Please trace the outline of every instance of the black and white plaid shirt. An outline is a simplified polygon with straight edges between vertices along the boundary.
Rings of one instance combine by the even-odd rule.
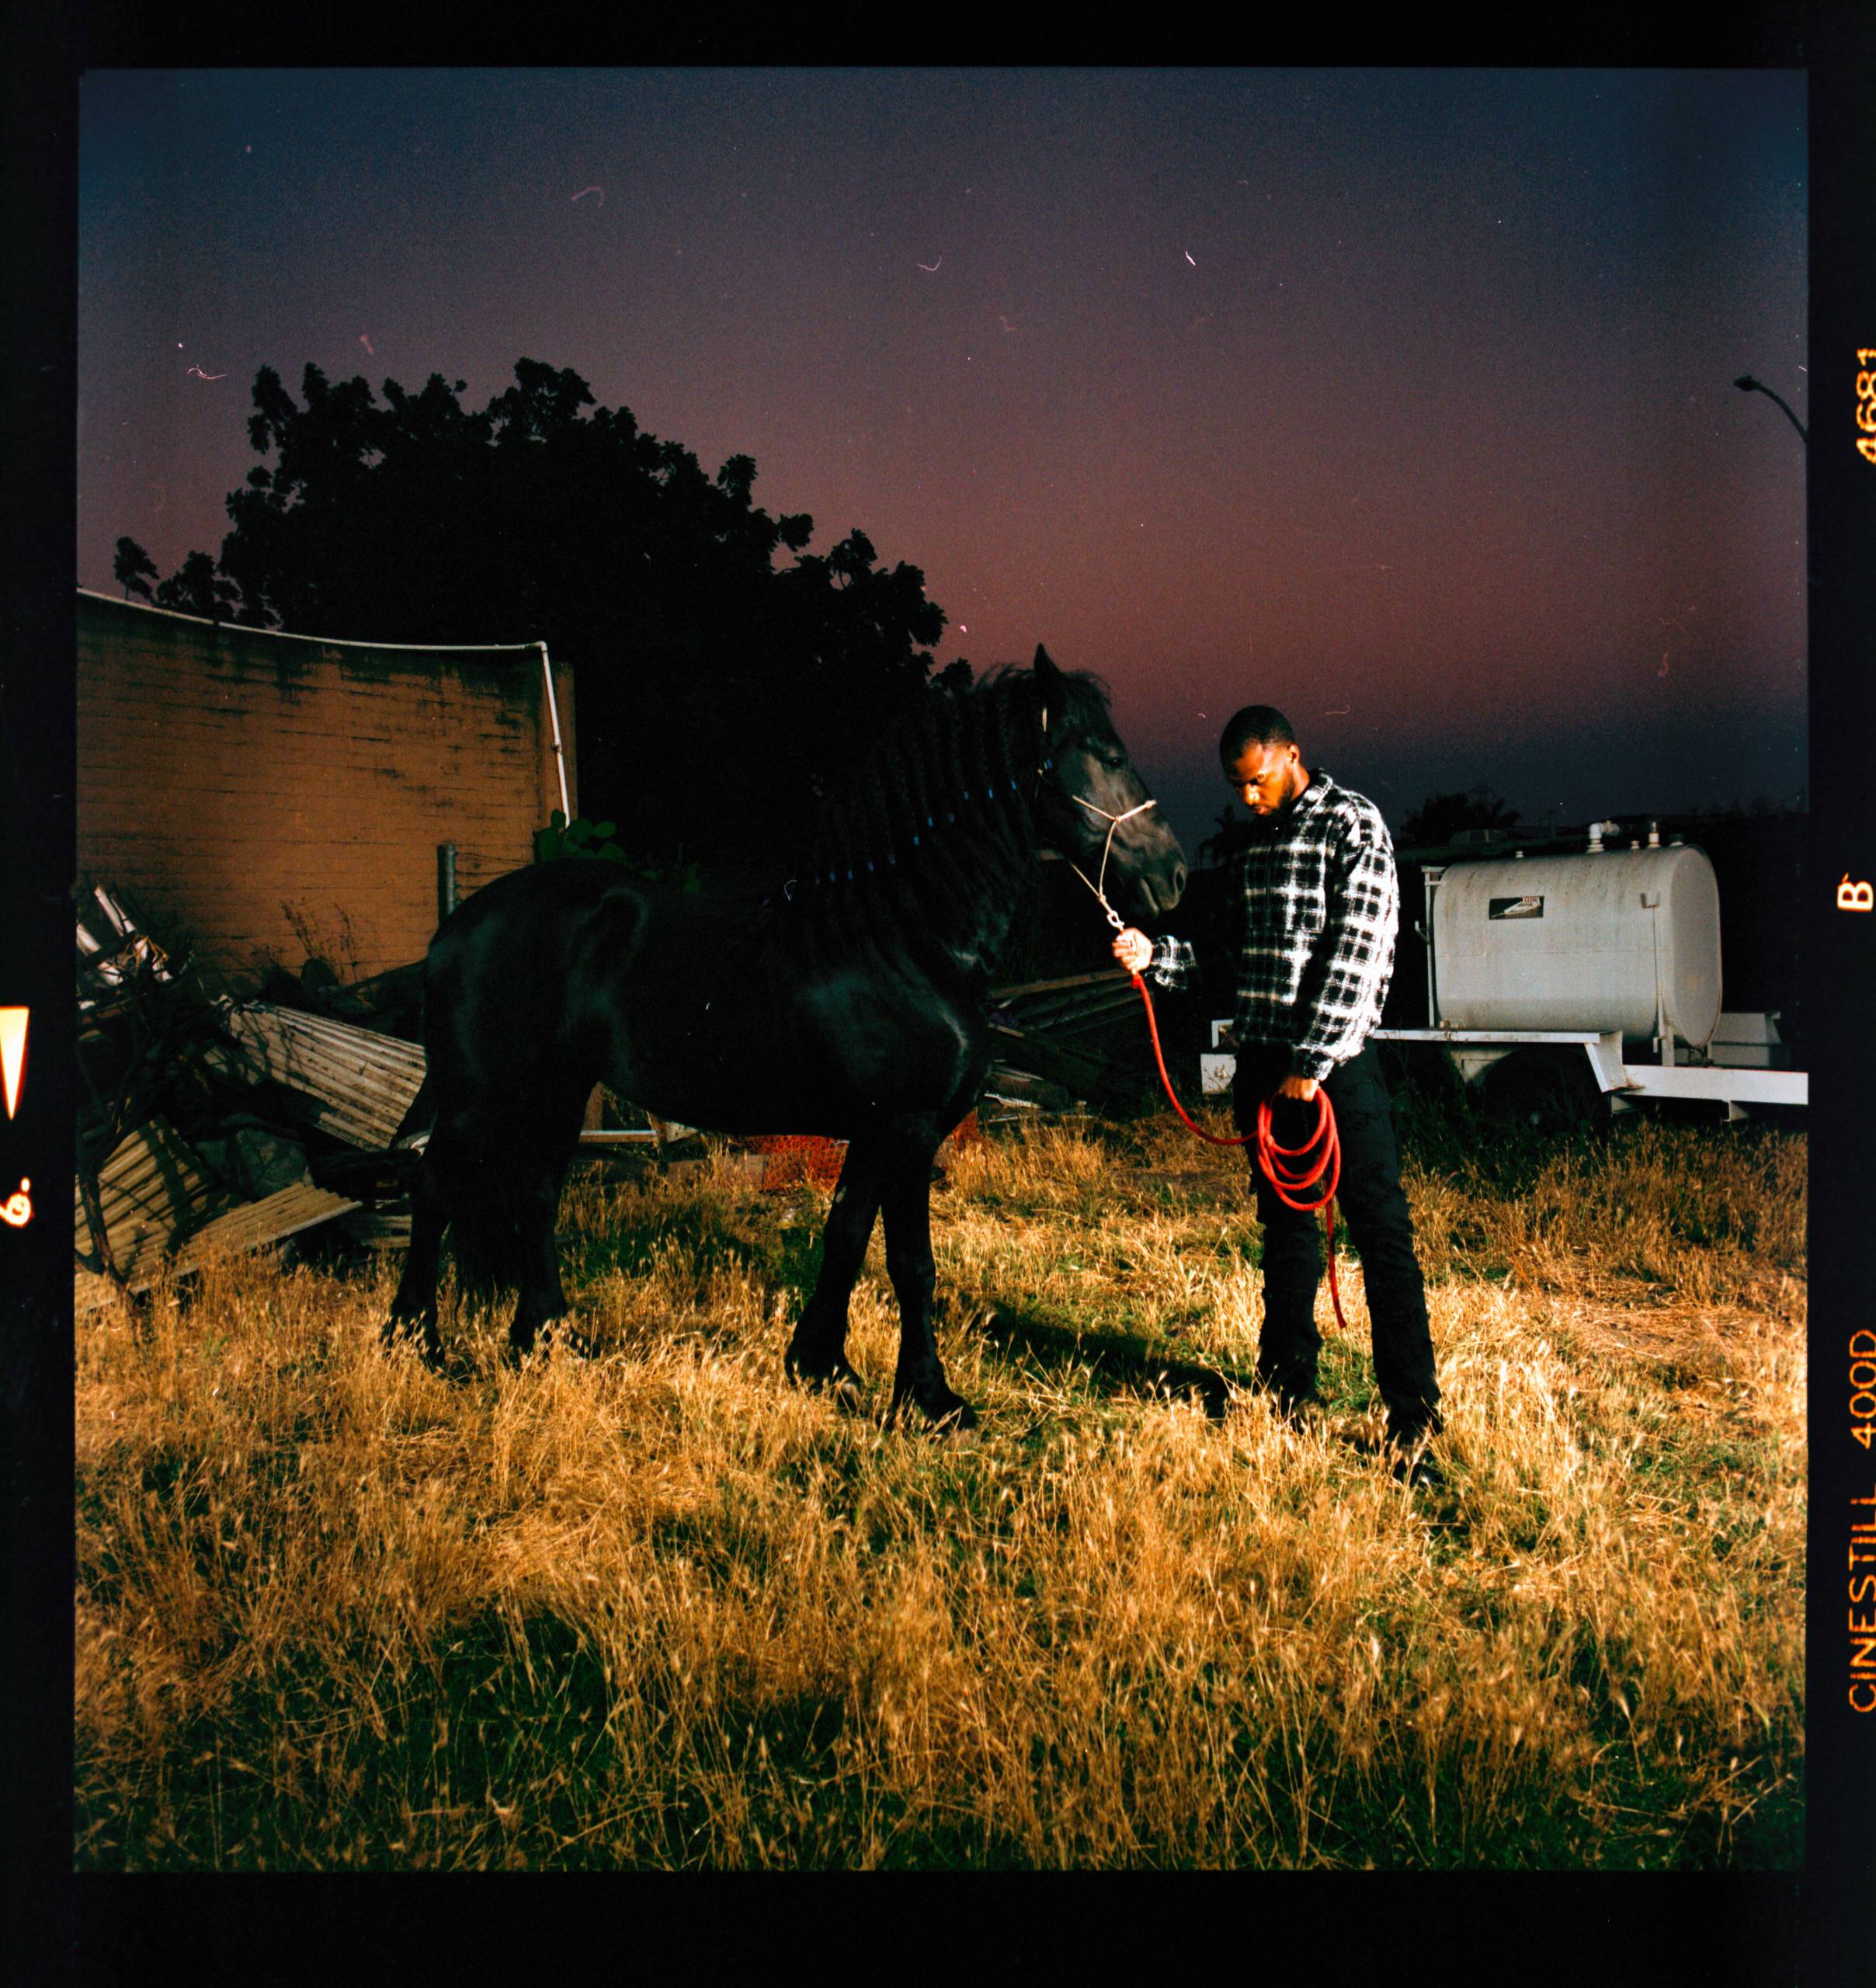
[[[1289,1044],[1294,1074],[1321,1081],[1338,1065],[1353,1058],[1379,1020],[1392,974],[1398,917],[1398,887],[1391,840],[1374,804],[1311,768],[1308,784],[1290,807],[1259,822],[1263,832],[1237,861],[1242,912],[1234,1029],[1238,1041]],[[1191,984],[1197,959],[1190,944],[1166,934],[1155,941],[1149,971],[1161,985],[1176,989]]]

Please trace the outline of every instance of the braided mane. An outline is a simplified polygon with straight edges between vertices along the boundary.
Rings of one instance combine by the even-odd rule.
[[[1019,888],[1035,846],[1030,810],[1038,771],[1054,741],[1108,722],[1106,691],[1087,673],[1061,673],[1067,696],[1044,736],[1032,672],[1006,668],[960,691],[930,690],[918,709],[890,727],[863,769],[808,816],[796,857],[779,872],[771,903],[818,955],[863,944],[907,944],[964,929],[986,897]]]

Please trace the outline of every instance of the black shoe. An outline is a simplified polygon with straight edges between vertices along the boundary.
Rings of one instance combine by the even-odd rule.
[[[1426,1453],[1428,1444],[1442,1431],[1443,1422],[1436,1413],[1410,1426],[1390,1423],[1385,1444],[1394,1477],[1415,1489],[1436,1491],[1443,1489],[1446,1479],[1440,1467]]]
[[[1391,1476],[1414,1489],[1433,1492],[1444,1490],[1447,1481],[1442,1470],[1430,1457],[1408,1455],[1396,1455],[1391,1465]]]
[[[1269,1399],[1276,1414],[1298,1429],[1309,1425],[1326,1415],[1326,1406],[1312,1382],[1301,1388],[1260,1374],[1256,1381],[1256,1391]]]
[[[1417,1402],[1405,1410],[1390,1405],[1387,1412],[1385,1441],[1389,1450],[1408,1455],[1422,1448],[1443,1432],[1444,1420],[1437,1410]]]

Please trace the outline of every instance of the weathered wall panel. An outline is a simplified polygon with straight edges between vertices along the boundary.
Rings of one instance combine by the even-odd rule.
[[[436,923],[436,846],[455,843],[459,897],[530,858],[532,833],[561,802],[540,649],[416,651],[335,645],[209,623],[80,591],[78,617],[78,851],[81,872],[127,891],[157,924],[192,933],[203,958],[238,978],[273,960],[297,968],[312,946],[348,979],[385,971],[419,957]],[[557,666],[555,686],[570,797],[577,811],[571,673]]]

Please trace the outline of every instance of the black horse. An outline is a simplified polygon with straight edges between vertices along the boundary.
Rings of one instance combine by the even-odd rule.
[[[1183,891],[1186,868],[1111,724],[1105,693],[1089,675],[1059,671],[1039,647],[1032,671],[1006,670],[963,692],[937,692],[886,739],[861,777],[818,811],[804,856],[760,902],[660,891],[588,857],[560,859],[508,874],[478,892],[443,923],[428,951],[425,1029],[435,1119],[413,1190],[412,1239],[385,1334],[418,1333],[426,1358],[440,1362],[436,1295],[440,1245],[449,1229],[465,1288],[519,1288],[510,1354],[526,1354],[540,1329],[567,1311],[553,1239],[558,1203],[587,1099],[597,1081],[662,1117],[734,1133],[815,1132],[849,1142],[824,1236],[820,1273],[786,1355],[790,1375],[857,1391],[845,1353],[849,1299],[878,1211],[902,1328],[890,1416],[909,1398],[932,1420],[969,1425],[973,1412],[947,1385],[933,1336],[928,1190],[935,1151],[977,1100],[989,1064],[988,992],[1038,841],[1053,846],[1140,919],[1169,911]]]

